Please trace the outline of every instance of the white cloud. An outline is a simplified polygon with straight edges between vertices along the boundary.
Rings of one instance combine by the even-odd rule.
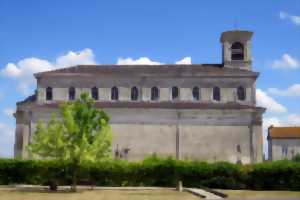
[[[280,19],[285,20],[289,20],[296,25],[299,25],[300,27],[300,16],[292,15],[286,12],[281,11],[279,14]]]
[[[12,128],[5,124],[1,122],[0,123],[0,138],[5,138],[0,140],[0,157],[12,157],[13,155],[14,137],[14,132],[13,128]]]
[[[12,63],[8,63],[5,68],[5,69],[2,70],[2,74],[8,77],[14,77],[16,78],[24,76],[30,76],[34,73],[42,71],[45,71],[53,69],[53,65],[51,64],[46,60],[44,60],[36,58],[26,58],[21,60],[16,64]]]
[[[265,117],[263,121],[263,126],[264,130],[267,130],[268,127],[272,125],[276,127],[281,126],[300,126],[300,114],[297,114],[294,113],[286,115],[282,116],[277,116],[272,115],[274,116]]]
[[[69,51],[67,54],[57,58],[56,61],[56,66],[59,67],[65,67],[77,65],[82,64],[96,64],[95,57],[92,50],[90,49],[84,49],[84,50],[77,52]]]
[[[286,19],[287,17],[287,13],[282,11],[280,11],[279,14],[280,19]]]
[[[133,59],[130,57],[126,58],[118,58],[117,63],[117,65],[158,65],[165,64],[160,62],[156,61],[153,61],[147,57],[141,57],[137,59]],[[181,64],[183,65],[192,64],[191,57],[184,57],[184,58],[175,62],[175,64]]]
[[[290,114],[287,118],[287,120],[288,124],[293,125],[295,125],[300,126],[300,115],[298,114]]]
[[[263,123],[263,129],[266,130],[268,130],[266,129],[272,125],[275,126],[282,126],[282,123],[280,119],[276,117],[266,117],[268,118],[264,118]]]
[[[283,55],[281,59],[275,60],[273,61],[271,66],[273,67],[271,68],[280,69],[295,69],[300,68],[300,64],[298,60],[295,58],[294,58],[290,55],[286,53],[284,54]]]
[[[256,92],[257,105],[267,108],[267,111],[274,113],[283,113],[287,111],[286,107],[285,107],[279,103],[274,99],[266,94],[265,92],[260,89],[257,89]]]
[[[3,113],[7,116],[12,117],[14,112],[14,109],[10,108],[5,108],[3,111]]]
[[[145,57],[141,57],[135,60],[129,57],[127,58],[118,58],[117,63],[117,65],[158,65],[162,64],[162,63],[150,60],[149,58]]]
[[[64,67],[68,67],[73,65],[84,64],[96,64],[96,63],[92,49],[84,49],[78,52],[70,51],[65,55],[58,57],[55,62],[51,63],[51,62],[46,60],[32,57],[33,58],[27,58],[23,59],[16,63],[8,63],[5,68],[1,70],[1,74],[5,77],[17,79],[18,83],[18,87],[21,92],[25,95],[29,95],[33,90],[33,86],[35,82],[33,75],[34,73],[52,70]]]
[[[289,97],[296,96],[300,96],[300,84],[293,84],[293,85],[289,87],[286,89],[270,88],[268,89],[268,93],[280,96],[291,96]]]
[[[0,123],[0,135],[3,136],[14,136],[14,132],[12,128],[1,122]],[[1,138],[3,138],[2,136]]]
[[[182,64],[183,65],[192,64],[192,62],[191,57],[186,57],[174,63],[177,64]]]

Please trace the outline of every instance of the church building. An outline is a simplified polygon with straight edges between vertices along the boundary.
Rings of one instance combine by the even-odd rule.
[[[189,159],[211,161],[227,161],[235,163],[253,163],[262,161],[262,115],[266,109],[256,106],[256,90],[255,83],[260,73],[252,71],[251,50],[251,40],[253,33],[248,31],[235,30],[222,33],[220,39],[222,46],[222,63],[214,64],[195,64],[131,65],[81,65],[33,74],[37,81],[36,93],[23,101],[17,103],[15,141],[14,151],[15,157],[28,158],[26,147],[30,142],[35,131],[37,122],[48,122],[52,112],[57,112],[60,104],[67,101],[73,101],[79,97],[81,93],[86,92],[95,100],[95,106],[109,114],[113,133],[112,153],[117,159],[140,160],[148,155],[169,156],[179,159]]]

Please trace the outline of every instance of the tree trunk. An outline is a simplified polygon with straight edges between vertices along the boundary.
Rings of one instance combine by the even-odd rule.
[[[76,175],[73,174],[72,181],[71,191],[73,192],[77,192],[77,179]]]
[[[73,164],[73,168],[72,181],[71,190],[72,192],[76,192],[77,190],[77,178],[78,166],[76,162]]]
[[[53,179],[54,180],[50,180],[49,183],[49,189],[52,191],[57,191],[57,185],[58,187],[57,181]]]

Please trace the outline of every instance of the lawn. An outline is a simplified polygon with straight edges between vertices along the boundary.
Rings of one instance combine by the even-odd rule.
[[[185,192],[178,192],[174,190],[169,189],[149,190],[80,190],[76,193],[72,193],[67,191],[51,192],[44,190],[35,189],[33,190],[23,190],[12,188],[0,188],[0,200],[195,200],[199,198],[189,193]]]
[[[283,199],[288,199],[288,200],[292,199],[299,200],[300,198],[300,192],[286,191],[261,191],[243,190],[217,190],[223,193],[227,194],[229,199]]]

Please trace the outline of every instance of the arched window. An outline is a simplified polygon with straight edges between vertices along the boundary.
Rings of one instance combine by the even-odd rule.
[[[74,87],[70,87],[69,90],[69,100],[75,100],[75,93],[76,95],[75,88]]]
[[[47,87],[46,90],[46,100],[52,100],[53,98],[52,88],[51,87]]]
[[[159,99],[159,89],[156,87],[152,87],[151,90],[151,100],[154,101]]]
[[[193,87],[192,91],[193,99],[194,100],[199,101],[200,99],[200,92],[199,87],[195,86],[197,87]]]
[[[118,92],[118,88],[114,86],[113,88],[112,86],[111,93],[111,100],[118,100],[119,98]]]
[[[243,44],[240,43],[240,42],[236,42],[232,44],[231,49],[231,60],[244,60],[244,48]]]
[[[240,100],[244,101],[246,98],[246,92],[244,87],[240,86],[237,88],[237,92],[238,100]]]
[[[213,100],[218,101],[220,101],[220,88],[218,87],[214,87],[213,90]]]
[[[133,101],[137,101],[138,99],[139,94],[138,89],[137,87],[132,87],[131,90],[131,100]]]
[[[179,97],[179,91],[178,87],[174,86],[173,88],[172,86],[172,100],[177,100]]]
[[[91,90],[92,97],[94,100],[98,100],[99,98],[98,88],[97,87],[93,87]]]

